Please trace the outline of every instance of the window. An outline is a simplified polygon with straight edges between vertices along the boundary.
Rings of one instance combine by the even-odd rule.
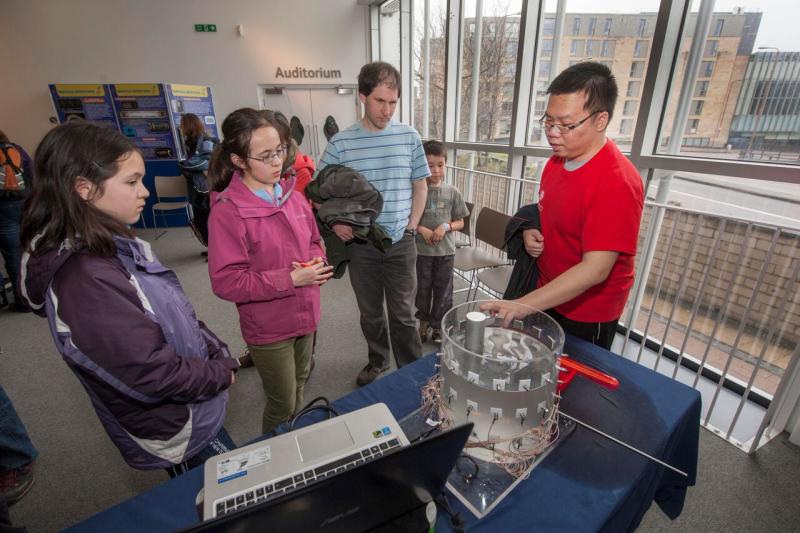
[[[553,39],[544,39],[542,42],[542,52],[541,57],[551,57],[552,53],[553,45]]]
[[[543,24],[543,29],[542,34],[545,36],[550,36],[550,37],[554,36],[554,32],[555,20],[554,18],[545,18]]]
[[[697,81],[694,96],[697,97],[703,97],[707,95],[709,83],[708,81]]]
[[[715,23],[714,29],[712,33],[712,36],[718,37],[722,35],[722,33],[724,26],[725,20],[723,19],[718,19]]]
[[[645,37],[646,33],[646,29],[647,19],[639,19],[638,32],[638,36],[641,37]]]
[[[513,60],[516,58],[518,49],[518,40],[510,40],[506,46],[506,58]]]
[[[615,41],[611,40],[604,40],[602,46],[601,57],[611,57],[614,55]]]
[[[623,116],[631,116],[635,115],[636,108],[637,102],[636,100],[626,100],[624,104],[623,111]]]
[[[622,119],[620,122],[619,134],[629,134],[632,132],[633,120],[631,119]]]
[[[641,82],[637,81],[629,81],[626,95],[629,97],[638,97],[640,89]]]
[[[704,52],[704,57],[715,57],[717,53],[719,41],[715,40],[707,40]]]
[[[693,100],[691,104],[691,108],[690,113],[692,115],[698,115],[702,114],[703,107],[704,105],[704,101],[702,100]]]
[[[538,67],[538,76],[541,78],[548,79],[550,74],[550,68],[551,62],[548,60],[540,60]]]
[[[714,68],[714,61],[703,61],[701,65],[700,73],[700,77],[712,77],[713,72]]]
[[[571,43],[570,52],[570,56],[580,56],[584,55],[585,41],[581,39],[573,39]]]
[[[631,63],[630,78],[641,78],[644,71],[644,67],[645,63],[642,61],[635,61]]]
[[[634,51],[634,57],[646,57],[648,52],[648,46],[649,42],[646,40],[637,40],[635,44]]]
[[[471,10],[462,11],[460,25],[464,27],[475,21],[479,14],[483,22],[480,43],[475,43],[475,34],[462,33],[458,37],[459,64],[469,73],[478,61],[483,71],[491,74],[481,76],[479,80],[469,76],[460,76],[456,92],[459,96],[457,104],[457,128],[453,135],[455,141],[473,141],[479,143],[508,143],[507,125],[501,125],[501,121],[510,121],[510,112],[500,111],[503,102],[510,102],[514,106],[514,81],[517,73],[518,35],[518,18],[523,9],[523,0],[507,0],[501,7],[487,2],[474,4]],[[433,19],[435,29],[446,27],[447,11],[446,4]],[[431,78],[444,70],[442,66],[436,69],[431,68]],[[549,44],[552,51],[552,39],[543,39],[543,44]],[[477,108],[472,106],[473,99],[477,101]],[[476,53],[476,44],[481,51],[480,55]],[[481,7],[480,14],[475,11],[477,6]],[[437,39],[431,38],[431,46]],[[429,2],[433,8],[435,1]],[[412,5],[423,3],[415,1]],[[416,105],[411,108],[416,112]]]
[[[699,119],[691,119],[687,121],[687,122],[685,134],[696,134],[698,130],[699,124]]]
[[[595,40],[586,40],[586,51],[585,53],[587,57],[591,57],[595,56],[595,54],[599,52],[600,44],[599,46],[599,41]]]
[[[581,19],[578,17],[574,17],[573,20],[572,31],[572,35],[580,35]]]
[[[606,18],[604,22],[604,26],[603,35],[607,36],[610,35],[612,26],[612,18]]]
[[[597,23],[597,19],[596,17],[592,17],[589,21],[588,32],[587,30],[588,35],[595,35],[596,27]]]

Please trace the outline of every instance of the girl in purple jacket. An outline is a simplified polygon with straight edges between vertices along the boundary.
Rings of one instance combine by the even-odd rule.
[[[209,271],[214,294],[237,304],[242,334],[261,378],[267,401],[262,420],[262,433],[268,433],[302,407],[304,386],[309,376],[313,335],[320,317],[320,286],[332,276],[332,268],[327,265],[315,219],[307,202],[294,189],[294,178],[281,179],[290,136],[289,125],[283,114],[244,108],[231,113],[222,124],[224,140],[215,150],[209,173],[212,183],[212,203],[209,221]]]
[[[21,294],[36,313],[47,317],[55,345],[87,392],[103,426],[130,466],[139,469],[165,468],[172,477],[204,462],[207,458],[236,447],[222,426],[225,415],[228,393],[238,362],[231,357],[226,346],[198,320],[174,273],[159,263],[147,242],[135,238],[129,226],[138,221],[149,194],[142,181],[145,171],[141,152],[122,134],[80,120],[57,127],[46,135],[36,151],[33,188],[26,202],[21,233],[23,249]]]

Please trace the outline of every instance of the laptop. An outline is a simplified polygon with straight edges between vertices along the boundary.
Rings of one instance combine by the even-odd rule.
[[[443,490],[448,476],[457,461],[472,430],[472,424],[466,424],[435,435],[414,444],[389,448],[374,458],[361,458],[346,464],[351,466],[337,467],[324,477],[315,475],[314,479],[295,489],[262,499],[254,498],[254,502],[193,526],[185,531],[363,531],[376,528],[427,504]]]
[[[301,488],[307,484],[381,456],[390,450],[409,445],[409,441],[385,404],[378,403],[327,420],[210,458],[204,464],[204,519],[213,518],[254,505]]]

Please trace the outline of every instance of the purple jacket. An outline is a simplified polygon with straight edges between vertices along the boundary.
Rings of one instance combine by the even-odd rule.
[[[325,258],[314,216],[305,198],[293,191],[293,181],[282,184],[286,194],[280,205],[274,207],[254,194],[241,180],[237,172],[224,192],[212,196],[209,224],[209,271],[213,292],[219,297],[236,303],[239,312],[241,329],[244,340],[251,345],[266,345],[314,332],[320,319],[320,286],[295,287],[290,274],[292,261],[305,262],[317,256]]]
[[[226,346],[198,320],[174,273],[160,264],[145,241],[117,237],[117,256],[105,258],[84,252],[80,242],[74,246],[64,243],[60,249],[37,255],[23,254],[21,273],[23,296],[38,314],[47,316],[56,347],[86,390],[105,429],[129,465],[138,469],[164,468],[190,458],[207,445],[220,429],[225,415],[231,372],[239,363],[231,358]]]

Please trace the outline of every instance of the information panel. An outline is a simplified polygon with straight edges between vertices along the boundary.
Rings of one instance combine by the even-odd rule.
[[[112,100],[108,86],[101,84],[50,84],[49,89],[60,124],[79,119],[89,121],[102,127],[117,130],[119,126],[114,111]]]
[[[205,126],[207,135],[219,139],[211,92],[211,88],[205,86],[178,84],[165,84],[166,93],[171,106],[174,129],[180,138],[180,120],[183,115],[189,113],[197,115]],[[182,138],[178,147],[181,159],[186,157]]]
[[[171,125],[171,120],[163,84],[115,84],[110,86],[112,96],[118,119],[121,132],[132,140],[135,145],[141,149],[145,161],[162,160],[176,160],[178,156],[175,139]]]

